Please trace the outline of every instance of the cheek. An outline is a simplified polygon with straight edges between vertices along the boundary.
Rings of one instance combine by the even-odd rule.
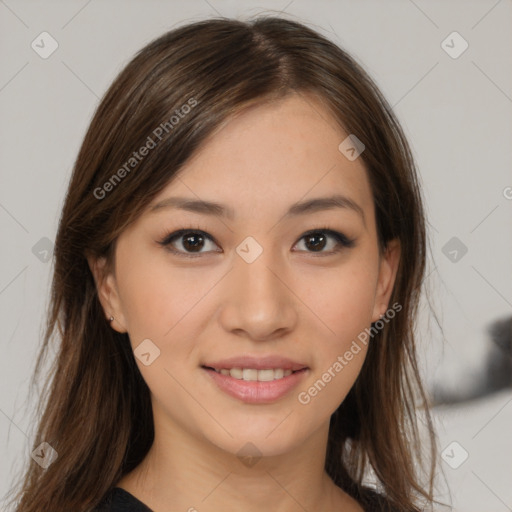
[[[303,394],[299,398],[299,402],[303,405],[311,404],[316,411],[333,412],[345,397],[356,380],[365,359],[369,340],[365,332],[371,324],[377,276],[376,260],[362,255],[353,258],[350,262],[323,274],[321,279],[317,277],[315,286],[311,275],[304,291],[308,306],[315,314],[315,322],[318,328],[315,340],[315,367],[310,379],[301,390]]]
[[[165,255],[158,251],[153,254],[148,250],[145,254],[139,253],[134,253],[119,259],[118,272],[119,278],[118,285],[128,329],[134,342],[139,338],[154,338],[163,341],[172,335],[182,324],[190,321],[194,316],[202,300],[214,286],[221,276],[218,272],[200,272],[196,269],[171,265],[166,259]]]
[[[314,367],[310,377],[300,389],[297,398],[299,409],[311,423],[310,428],[314,428],[317,418],[326,418],[338,408],[356,381],[366,357],[369,339],[365,331],[371,324],[371,310],[373,303],[373,287],[363,282],[355,274],[339,282],[326,293],[309,297],[318,305],[323,324],[316,333],[315,344]]]
[[[305,286],[303,281],[303,293],[306,298],[305,303],[317,318],[325,338],[331,338],[330,346],[336,345],[339,350],[354,337],[371,323],[375,297],[377,273],[374,268],[375,264],[368,258],[354,258],[353,263],[312,276],[306,277]]]

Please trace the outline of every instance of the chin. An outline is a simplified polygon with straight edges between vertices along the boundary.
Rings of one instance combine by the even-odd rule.
[[[223,429],[221,434],[218,428],[215,432],[221,435],[212,436],[212,429],[204,433],[205,438],[219,449],[242,458],[244,457],[279,456],[298,449],[308,436],[308,431],[304,430],[305,422],[299,421],[296,413],[292,413],[288,419],[283,420],[289,412],[282,414],[273,414],[271,418],[256,418],[249,416],[242,421],[232,422],[222,424],[233,437],[229,436]]]

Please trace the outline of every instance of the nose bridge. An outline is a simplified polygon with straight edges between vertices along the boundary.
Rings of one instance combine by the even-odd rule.
[[[259,308],[269,308],[273,306],[275,301],[280,301],[282,292],[280,288],[284,285],[277,278],[272,268],[278,268],[280,265],[274,253],[270,247],[263,248],[254,238],[249,237],[236,248],[237,255],[235,258],[235,269],[236,279],[240,280],[242,286],[238,287],[240,292],[246,297],[240,297],[244,301],[252,301],[258,304]]]
[[[226,328],[232,330],[245,330],[251,337],[263,339],[267,337],[277,330],[290,329],[296,320],[292,294],[287,287],[281,280],[284,276],[282,262],[278,261],[278,251],[274,251],[270,248],[263,248],[253,237],[247,237],[236,249],[233,267],[227,289],[227,294],[222,316]]]

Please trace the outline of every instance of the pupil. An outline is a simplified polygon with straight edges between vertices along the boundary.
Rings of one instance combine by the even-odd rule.
[[[325,236],[317,234],[311,234],[313,235],[309,235],[308,240],[309,241],[319,238],[323,239],[323,245],[322,243],[318,244],[319,243],[313,243],[313,250],[316,251],[323,249],[324,246],[325,248]]]
[[[203,238],[202,235],[196,234],[191,234],[184,237],[184,245],[187,250],[190,249],[194,250],[195,249],[201,249],[201,243],[193,243],[191,244],[189,243],[191,239]]]

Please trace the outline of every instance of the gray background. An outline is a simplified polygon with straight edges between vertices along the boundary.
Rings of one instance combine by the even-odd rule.
[[[455,394],[479,385],[488,348],[486,325],[512,314],[511,271],[512,239],[510,227],[512,188],[511,163],[512,111],[512,4],[511,0],[453,1],[400,0],[392,1],[260,1],[196,0],[187,2],[139,1],[37,1],[0,0],[0,133],[0,222],[2,241],[0,268],[1,342],[0,373],[0,492],[3,496],[31,450],[34,424],[31,414],[38,398],[26,394],[42,332],[51,274],[51,249],[66,188],[78,150],[96,105],[118,72],[141,47],[160,34],[184,23],[218,15],[246,18],[261,11],[280,13],[308,24],[345,48],[369,71],[393,107],[409,139],[420,171],[430,228],[431,249],[427,283],[443,332],[437,327],[424,303],[420,325],[422,369],[429,388],[439,387]],[[512,511],[511,463],[512,393],[509,388],[469,402],[434,408],[440,447],[445,453],[441,463],[451,491],[455,511]],[[45,30],[59,43],[56,51],[44,60],[30,45]],[[470,45],[457,59],[447,54],[441,43],[456,30]],[[447,39],[454,52],[462,48],[454,37]],[[439,490],[439,498],[449,500],[445,486]],[[467,452],[468,458],[456,469],[452,468]],[[453,243],[468,248],[463,256]]]

